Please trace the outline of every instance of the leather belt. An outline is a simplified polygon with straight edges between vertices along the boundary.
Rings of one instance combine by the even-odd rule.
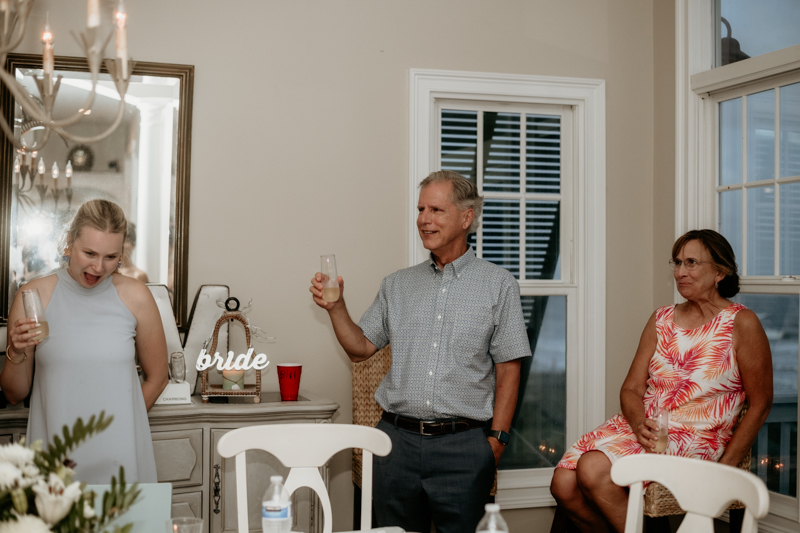
[[[388,412],[384,412],[381,419],[401,429],[422,435],[432,436],[457,433],[477,428],[483,428],[487,426],[487,421],[480,421],[467,418],[458,418],[446,420],[426,421],[401,416]]]

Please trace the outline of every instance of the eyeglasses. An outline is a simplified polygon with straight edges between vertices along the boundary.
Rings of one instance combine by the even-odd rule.
[[[704,263],[713,263],[713,261],[700,261],[690,258],[685,260],[670,260],[669,264],[673,271],[677,270],[682,266],[686,268],[686,270],[691,271],[695,270],[698,266]]]

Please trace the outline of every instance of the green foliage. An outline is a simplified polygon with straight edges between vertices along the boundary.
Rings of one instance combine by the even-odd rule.
[[[95,532],[97,533],[108,532],[108,527],[113,525],[112,533],[128,533],[132,527],[132,523],[122,526],[111,523],[126,512],[137,500],[141,492],[137,484],[125,485],[124,468],[120,466],[119,481],[112,476],[110,490],[104,492],[102,499],[102,514],[88,519],[84,518],[82,501],[75,505],[68,516],[58,524],[52,527],[52,532],[57,533]],[[95,494],[91,492],[88,498],[88,504],[93,508]]]
[[[137,500],[141,492],[136,483],[128,486],[125,482],[124,467],[119,468],[119,478],[112,476],[109,490],[102,495],[102,511],[96,516],[85,517],[84,506],[94,509],[95,492],[84,492],[80,498],[72,504],[68,514],[50,529],[54,533],[129,533],[133,524],[119,525],[115,523]],[[69,465],[68,454],[89,438],[107,428],[114,418],[101,413],[91,417],[86,424],[79,417],[71,429],[65,425],[63,429],[63,439],[56,435],[46,450],[42,450],[39,442],[30,447],[34,452],[33,462],[39,470],[40,480],[47,482],[50,472],[58,475],[68,486],[71,482],[71,471],[65,467]],[[17,520],[14,513],[38,515],[35,500],[35,494],[32,487],[22,488],[18,486],[0,492],[0,522]],[[85,491],[85,483],[80,488]]]
[[[92,415],[88,422],[84,424],[83,420],[79,417],[73,426],[72,431],[67,425],[63,425],[63,441],[57,434],[53,438],[53,443],[49,445],[47,449],[36,456],[36,463],[42,473],[57,472],[67,458],[68,454],[93,435],[106,429],[113,420],[113,416],[106,418],[102,410],[99,415]]]

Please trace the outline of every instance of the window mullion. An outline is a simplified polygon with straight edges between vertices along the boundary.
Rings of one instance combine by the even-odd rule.
[[[477,128],[476,151],[476,184],[480,195],[483,193],[483,173],[484,169],[483,154],[483,132],[484,124],[482,111],[478,111],[477,116]],[[476,238],[476,253],[477,257],[483,257],[483,219],[478,228]]]
[[[521,196],[519,205],[520,211],[519,227],[520,235],[519,268],[519,280],[526,280],[526,246],[527,242],[525,228],[526,230],[526,220],[525,199],[526,185],[525,181],[526,177],[526,167],[527,155],[526,151],[527,123],[524,112],[520,112],[520,134],[519,143],[520,157],[519,162],[519,191]]]
[[[774,276],[780,276],[780,212],[780,190],[777,181],[781,174],[780,165],[780,87],[775,87],[774,113],[775,121],[774,125],[775,129],[774,156],[774,188],[775,192],[774,197],[774,232]]]
[[[742,129],[741,133],[742,139],[742,185],[743,190],[742,197],[742,227],[741,231],[742,239],[742,256],[741,260],[742,266],[742,272],[745,276],[748,272],[748,240],[747,225],[748,213],[747,208],[749,192],[746,186],[748,174],[747,139],[747,124],[748,120],[747,109],[747,96],[742,96]]]

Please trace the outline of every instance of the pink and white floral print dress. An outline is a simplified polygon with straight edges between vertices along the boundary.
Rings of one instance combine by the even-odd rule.
[[[673,324],[674,306],[660,307],[656,314],[657,348],[649,363],[649,378],[643,400],[647,417],[652,417],[657,407],[666,407],[670,412],[668,446],[666,454],[716,461],[720,458],[732,436],[737,417],[746,398],[736,360],[732,337],[735,316],[745,306],[735,303],[725,308],[713,319],[700,327],[688,330]],[[592,431],[584,435],[566,452],[557,466],[574,470],[582,453],[594,450],[602,451],[613,463],[621,457],[645,452],[625,417],[620,413]]]

